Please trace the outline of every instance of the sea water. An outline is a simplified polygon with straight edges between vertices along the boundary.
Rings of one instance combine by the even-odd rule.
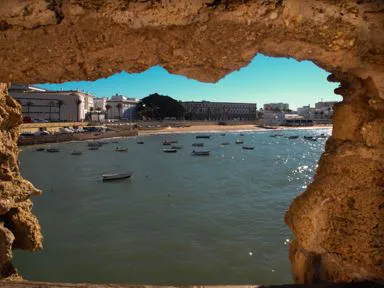
[[[288,252],[288,244],[293,235],[284,222],[284,214],[293,198],[303,192],[314,176],[318,160],[324,149],[325,138],[306,142],[304,135],[330,134],[330,128],[313,130],[252,132],[234,133],[198,133],[211,135],[211,139],[195,139],[196,134],[160,135],[119,139],[119,143],[104,144],[98,151],[89,151],[86,142],[43,145],[61,148],[59,153],[36,152],[36,146],[24,147],[20,155],[22,175],[43,191],[41,196],[33,198],[33,211],[39,219],[44,237],[44,250],[39,252],[16,251],[14,262],[20,273],[28,280],[43,281],[148,284],[279,284],[292,282]],[[134,172],[132,178],[113,182],[101,182],[102,173],[124,172],[130,170]],[[161,150],[170,146],[162,146],[163,140],[176,140],[183,149],[169,155]],[[211,151],[210,156],[202,157],[190,156],[193,149]],[[235,145],[236,139],[244,139],[244,145],[254,146],[254,150],[243,150],[241,145]],[[84,151],[82,156],[69,155],[72,150]],[[128,148],[128,152],[115,152],[116,146]],[[204,142],[204,147],[192,147],[193,142]],[[292,135],[300,135],[299,139],[293,140],[285,138]],[[285,137],[269,137],[277,133],[282,133]],[[222,142],[230,142],[228,146],[221,146]],[[145,142],[141,145],[137,144],[138,139]]]

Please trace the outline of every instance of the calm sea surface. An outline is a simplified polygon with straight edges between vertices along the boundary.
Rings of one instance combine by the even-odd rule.
[[[196,134],[162,135],[123,139],[119,139],[119,144],[106,144],[98,151],[89,151],[84,142],[59,144],[60,153],[35,152],[36,147],[26,147],[20,154],[22,174],[43,191],[42,196],[33,198],[35,214],[39,217],[44,235],[44,251],[34,253],[21,251],[15,252],[15,263],[22,275],[30,280],[77,282],[116,282],[150,284],[275,284],[292,282],[288,257],[287,240],[293,237],[283,221],[284,214],[292,199],[304,190],[313,177],[317,162],[324,149],[325,138],[314,142],[303,140],[302,135],[330,134],[330,129],[301,131],[269,132],[245,132],[243,137],[238,133],[212,134],[211,139],[195,139]],[[100,181],[101,173],[134,170],[132,179],[106,183]],[[190,156],[192,142],[204,142],[206,147],[212,154],[208,157],[194,157]],[[174,154],[163,154],[161,142],[167,140],[177,140],[183,149]],[[272,138],[268,136],[275,133],[282,133],[286,136],[299,134],[301,139]],[[244,144],[254,146],[255,150],[244,150],[233,142],[239,138],[244,139]],[[125,154],[113,151],[116,145],[123,146],[129,149]],[[80,156],[73,156],[69,154],[74,149],[85,152]],[[138,139],[143,140],[145,145],[135,144]],[[230,142],[229,146],[219,146],[223,142]]]

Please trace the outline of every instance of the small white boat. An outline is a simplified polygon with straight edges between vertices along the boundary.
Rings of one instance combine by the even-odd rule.
[[[228,142],[224,142],[219,145],[224,146],[230,145],[230,143]]]
[[[77,151],[75,150],[71,152],[70,155],[75,155],[76,156],[81,155],[84,153],[81,151]]]
[[[245,142],[243,140],[239,139],[238,138],[235,142],[235,144],[242,144]]]
[[[130,172],[120,173],[102,174],[102,180],[105,181],[110,181],[123,179],[130,178],[132,176],[133,172],[132,171],[128,171]]]

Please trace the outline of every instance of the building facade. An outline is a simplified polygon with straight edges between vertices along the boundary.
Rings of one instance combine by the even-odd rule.
[[[288,111],[289,109],[289,104],[287,103],[266,103],[268,104],[264,104],[264,111]]]
[[[9,95],[16,99],[22,106],[22,111],[24,119],[28,119],[35,122],[44,121],[83,121],[85,118],[87,110],[85,108],[85,104],[89,110],[90,106],[91,100],[86,100],[93,96],[79,91],[51,91],[28,85],[18,84],[12,84],[9,90]]]
[[[131,120],[135,120],[136,118],[136,106],[139,102],[139,99],[131,98],[116,94],[109,99],[106,100],[106,111],[107,119]]]
[[[94,109],[97,111],[104,111],[102,112],[106,111],[107,99],[108,98],[94,98]]]
[[[186,102],[182,102],[182,104],[185,109],[185,118],[191,120],[205,120],[216,121],[239,120],[256,120],[257,103],[242,103],[220,102],[216,102],[202,101],[200,102],[188,101]]]

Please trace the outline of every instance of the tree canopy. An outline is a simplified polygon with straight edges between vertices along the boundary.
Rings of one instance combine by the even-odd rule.
[[[179,119],[184,116],[185,110],[183,106],[182,106],[180,102],[170,97],[165,95],[161,95],[157,93],[154,93],[144,98],[138,103],[137,107],[138,115],[145,116],[143,117],[154,119],[161,120],[167,117],[176,117],[174,118]]]

